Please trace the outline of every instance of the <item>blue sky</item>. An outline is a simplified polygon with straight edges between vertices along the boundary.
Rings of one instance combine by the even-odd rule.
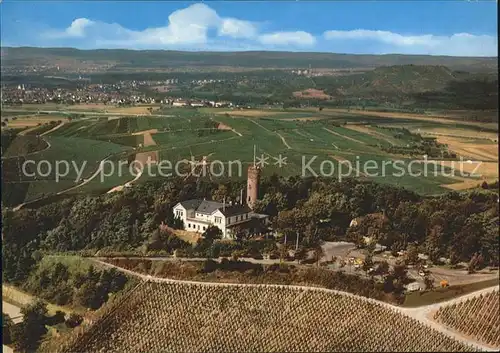
[[[320,51],[325,52],[371,54],[384,54],[391,53],[470,56],[497,56],[497,1],[338,1],[322,2],[304,1],[252,2],[224,1],[186,2],[161,1],[155,2],[112,1],[83,1],[77,2],[49,1],[4,0],[1,5],[2,35],[2,46],[74,47],[83,49],[108,48],[195,50],[215,50],[219,51],[240,50]]]

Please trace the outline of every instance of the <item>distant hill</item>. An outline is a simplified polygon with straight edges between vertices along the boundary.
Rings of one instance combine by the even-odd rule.
[[[400,94],[429,91],[443,89],[451,80],[459,80],[467,78],[471,76],[468,72],[454,71],[445,66],[441,66],[401,65],[396,66],[380,67],[370,71],[358,74],[344,76],[340,76],[333,82],[331,80],[319,78],[315,80],[317,85],[328,84],[327,82],[333,83],[334,90],[331,94],[334,95],[338,94],[342,95],[370,93],[377,92],[383,93],[396,92]]]
[[[43,48],[23,47],[19,48],[3,47],[1,51],[3,68],[39,65],[58,65],[69,68],[93,67],[97,70],[108,71],[136,70],[149,68],[162,69],[186,67],[213,67],[266,68],[306,68],[310,66],[315,69],[322,68],[336,69],[355,68],[374,68],[383,66],[402,65],[434,65],[445,66],[453,70],[462,70],[476,72],[497,70],[497,58],[491,57],[460,57],[417,55],[362,55],[323,53],[252,51],[244,52],[191,52],[156,50],[145,50],[141,51],[129,50],[81,50],[69,48]]]
[[[334,81],[327,77],[319,77],[314,80],[317,88],[322,89],[335,99],[359,98],[373,100],[379,102],[403,102],[407,105],[412,103],[423,108],[464,109],[495,109],[498,105],[498,74],[475,73],[456,71],[444,66],[397,65],[399,66],[381,67],[363,73],[337,77]]]

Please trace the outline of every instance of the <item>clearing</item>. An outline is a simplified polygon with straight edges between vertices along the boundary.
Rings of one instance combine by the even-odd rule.
[[[293,92],[293,96],[297,98],[306,99],[325,99],[327,100],[331,98],[330,95],[326,94],[323,90],[313,89],[314,88],[310,88],[302,91]]]
[[[222,123],[219,123],[217,127],[218,130],[229,131],[231,131],[235,133],[239,136],[242,137],[243,135],[234,129],[227,125]]]
[[[201,235],[199,233],[187,231],[185,230],[174,230],[174,233],[176,236],[184,241],[188,242],[192,244],[196,244],[199,239],[201,239]]]
[[[159,151],[149,151],[147,152],[141,152],[136,154],[135,161],[139,162],[141,166],[144,166],[151,163],[157,163],[159,160]],[[140,135],[142,134],[144,138],[144,142],[143,147],[151,146],[155,146],[156,143],[152,136],[152,133],[156,133],[158,129],[153,129],[151,130],[147,130],[141,133],[133,134],[136,135]]]

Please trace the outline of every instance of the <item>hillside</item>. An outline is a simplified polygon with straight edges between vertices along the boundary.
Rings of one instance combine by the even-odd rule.
[[[454,71],[444,66],[399,65],[397,66],[380,67],[370,71],[360,74],[338,77],[335,84],[343,94],[351,94],[371,92],[392,92],[407,93],[418,92],[441,89],[445,88],[447,83],[453,80],[460,80],[471,75],[467,73]]]
[[[473,57],[459,57],[412,55],[363,55],[324,53],[286,52],[191,52],[156,50],[80,50],[69,48],[40,48],[24,47],[18,48],[4,47],[1,54],[3,68],[42,65],[50,66],[55,65],[74,69],[95,66],[97,71],[120,71],[133,69],[142,70],[147,68],[166,69],[182,67],[201,67],[220,66],[255,68],[288,68],[305,67],[338,69],[347,68],[373,68],[382,66],[401,65],[444,65],[455,70],[478,71],[497,71],[497,58]]]
[[[238,351],[253,352],[271,351],[278,352],[300,351],[304,352],[335,351],[353,352],[366,351],[472,351],[472,348],[378,303],[343,294],[319,290],[311,290],[274,286],[210,285],[183,283],[153,282],[148,281],[135,288],[128,298],[85,332],[77,336],[63,351],[72,352],[124,352],[157,352],[161,351],[180,352],[234,352]]]
[[[316,88],[321,88],[335,99],[343,99],[356,98],[369,99],[379,102],[391,102],[423,108],[466,109],[496,109],[498,105],[498,79],[496,74],[471,73],[452,69],[444,66],[399,65],[397,66],[381,67],[367,72],[351,75],[337,77],[333,80],[329,77],[320,77],[314,78]]]

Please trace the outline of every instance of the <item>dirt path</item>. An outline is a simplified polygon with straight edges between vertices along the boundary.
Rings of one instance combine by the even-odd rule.
[[[18,136],[25,136],[27,133],[37,129],[41,126],[37,125],[34,125],[36,126],[33,126],[18,133]]]
[[[99,163],[99,167],[97,169],[90,177],[86,179],[81,183],[77,185],[56,193],[56,195],[60,195],[79,188],[85,185],[91,181],[100,174],[100,173],[102,169],[103,163],[107,160],[113,156],[111,155],[104,159]]]
[[[273,134],[275,134],[280,138],[283,143],[287,148],[288,149],[292,149],[292,148],[287,142],[283,136],[277,132],[273,131],[270,130],[259,123],[257,121],[249,119],[245,119],[252,122],[258,126],[269,132]]]
[[[217,127],[218,130],[229,131],[231,131],[235,133],[239,136],[242,137],[243,135],[235,130],[235,129],[225,124],[218,122],[219,125]]]
[[[22,155],[12,156],[5,157],[1,157],[2,160],[7,159],[13,158],[26,157],[34,155],[42,152],[48,150],[51,146],[50,142],[45,139],[42,138],[43,140],[47,145],[46,147],[41,150]]]
[[[158,133],[158,129],[148,129],[150,130],[145,130],[132,133],[133,136],[138,135],[153,134]],[[125,136],[129,134],[127,133],[125,134],[119,134]]]
[[[491,351],[498,351],[498,349],[485,344],[480,343],[460,333],[441,324],[433,319],[433,313],[441,307],[460,303],[467,300],[467,299],[475,297],[479,295],[488,293],[499,290],[499,286],[495,286],[483,289],[458,297],[447,301],[416,308],[402,308],[404,313],[433,328],[434,329],[465,343],[471,344],[482,350]]]
[[[9,315],[9,316],[13,321],[16,324],[23,321],[23,317],[21,312],[21,308],[15,305],[9,303],[5,301],[2,301],[2,312]]]
[[[238,286],[288,288],[293,289],[325,292],[343,295],[366,301],[383,306],[391,310],[397,311],[404,315],[411,317],[417,320],[421,323],[461,342],[481,350],[488,351],[496,351],[498,350],[472,340],[447,328],[440,324],[432,320],[428,317],[431,312],[438,309],[441,305],[448,305],[465,300],[483,293],[487,293],[491,291],[498,290],[498,286],[487,288],[444,302],[416,308],[404,308],[369,298],[363,297],[350,293],[318,287],[313,287],[290,285],[266,284],[250,284],[224,283],[176,280],[164,278],[154,277],[150,275],[145,275],[132,271],[98,260],[93,260],[105,266],[115,268],[120,271],[147,281],[170,283],[176,283],[193,284],[207,286]]]
[[[136,170],[137,174],[136,175],[132,180],[125,183],[126,184],[116,186],[111,189],[108,192],[107,190],[108,195],[110,193],[121,191],[125,188],[127,187],[131,187],[132,185],[132,183],[136,182],[142,175],[143,174],[143,170]]]
[[[66,123],[64,121],[62,122],[53,128],[39,135],[42,136],[47,135],[55,131],[61,127]]]

